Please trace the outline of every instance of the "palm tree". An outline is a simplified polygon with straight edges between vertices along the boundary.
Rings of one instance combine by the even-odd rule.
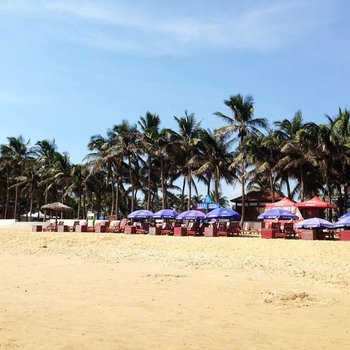
[[[147,112],[145,117],[140,117],[140,121],[137,123],[140,125],[142,133],[141,140],[141,146],[147,155],[147,173],[148,177],[147,186],[147,210],[150,210],[152,192],[151,188],[152,170],[152,156],[156,153],[157,149],[157,140],[159,137],[159,131],[160,119],[158,115]]]
[[[270,131],[266,137],[263,133],[258,133],[257,135],[251,136],[247,138],[245,144],[245,148],[247,152],[247,163],[254,167],[250,172],[254,179],[258,177],[265,176],[268,180],[269,187],[271,192],[272,202],[276,201],[275,200],[275,192],[276,176],[275,167],[279,159],[280,155],[280,144],[274,132]]]
[[[48,188],[49,183],[45,180],[50,176],[56,159],[57,147],[55,143],[55,140],[51,141],[44,139],[45,140],[38,141],[33,148],[33,152],[35,157],[38,164],[38,169],[40,181],[39,186],[45,185],[44,196],[45,194],[44,204],[48,204],[48,197],[49,193]]]
[[[300,193],[301,200],[304,200],[307,191],[311,192],[315,192],[318,187],[317,176],[314,171],[315,163],[314,158],[310,151],[313,147],[315,141],[317,126],[315,123],[303,123],[302,114],[298,110],[291,121],[285,119],[280,122],[276,122],[275,124],[278,128],[275,132],[276,136],[281,140],[281,157],[276,166],[276,170],[282,174],[287,174],[295,178],[299,182],[298,189]],[[310,187],[312,184],[311,182],[308,187],[307,184],[311,178],[313,178],[313,189]],[[290,196],[290,189],[287,181],[288,189],[288,196]]]
[[[240,94],[230,96],[229,100],[224,100],[224,103],[230,110],[232,114],[231,117],[220,112],[213,113],[224,121],[229,124],[220,128],[215,132],[216,136],[237,134],[239,144],[238,147],[242,156],[242,160],[240,168],[242,189],[242,209],[241,222],[243,223],[245,216],[245,193],[246,171],[247,162],[246,158],[246,154],[244,146],[244,142],[247,136],[258,133],[258,128],[267,128],[268,124],[266,118],[254,118],[254,101],[252,96],[246,96],[245,98]]]
[[[7,137],[8,143],[0,146],[0,153],[2,158],[5,163],[8,170],[7,179],[7,193],[6,200],[5,219],[7,216],[7,210],[9,198],[9,190],[14,187],[15,189],[14,212],[14,217],[16,220],[17,214],[18,194],[20,183],[19,178],[22,174],[25,162],[31,154],[31,150],[29,148],[29,140],[26,142],[22,136],[17,137]],[[11,180],[15,180],[15,184],[11,185]]]
[[[350,174],[350,112],[345,109],[343,110],[339,108],[338,116],[336,116],[332,130],[332,138],[335,148],[332,158],[333,162],[333,169],[335,176],[334,180],[338,190],[340,214],[342,214],[347,206],[349,196]]]
[[[187,208],[190,209],[191,205],[192,190],[193,180],[193,171],[195,170],[194,163],[194,157],[198,149],[197,146],[200,140],[199,137],[200,126],[200,122],[197,122],[196,118],[194,113],[188,114],[187,110],[185,110],[185,115],[179,118],[175,116],[174,118],[177,123],[179,131],[172,133],[173,152],[174,156],[176,153],[176,158],[178,166],[183,175],[183,176],[187,178],[188,190],[188,203]],[[182,198],[184,193],[184,187],[183,185]]]
[[[232,183],[236,174],[229,170],[229,166],[232,162],[232,155],[229,150],[233,141],[228,141],[227,135],[216,136],[209,130],[201,130],[199,137],[201,141],[199,144],[199,153],[194,156],[194,162],[198,167],[195,173],[197,175],[203,174],[203,180],[207,185],[208,189],[207,194],[209,195],[211,188],[211,183],[214,179],[214,185],[213,198],[216,203],[219,203],[219,196],[220,182],[223,177],[226,181],[226,183]]]
[[[111,149],[115,146],[117,141],[115,132],[113,130],[107,130],[107,137],[104,137],[99,134],[92,136],[88,144],[88,148],[91,152],[83,159],[88,160],[87,166],[89,170],[88,178],[102,172],[106,172],[106,181],[110,183],[112,196],[111,201],[111,215],[115,212],[116,219],[118,218],[119,198],[120,174],[120,170],[123,156],[121,154],[117,155],[117,152],[111,152]]]
[[[113,131],[116,137],[116,143],[110,149],[110,155],[119,157],[121,154],[127,160],[127,164],[129,175],[129,179],[131,187],[131,206],[130,210],[131,212],[135,210],[135,203],[136,199],[135,192],[136,191],[134,170],[132,164],[132,158],[137,158],[137,153],[139,149],[139,145],[140,135],[137,129],[136,125],[131,125],[127,120],[123,120],[122,123],[113,127]]]

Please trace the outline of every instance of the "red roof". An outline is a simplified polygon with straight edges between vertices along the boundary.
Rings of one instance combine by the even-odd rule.
[[[287,197],[285,197],[281,200],[273,203],[266,203],[266,208],[283,207],[295,207],[297,205],[294,201]]]
[[[310,200],[299,203],[296,203],[296,207],[297,206],[300,208],[333,208],[337,207],[324,201],[317,196],[315,196]]]

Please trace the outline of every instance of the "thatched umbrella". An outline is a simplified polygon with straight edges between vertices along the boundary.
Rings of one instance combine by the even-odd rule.
[[[46,204],[41,207],[41,210],[49,211],[51,212],[62,213],[69,212],[73,210],[74,209],[70,207],[59,202],[56,202],[52,203]],[[57,225],[57,214],[56,216],[56,227]]]

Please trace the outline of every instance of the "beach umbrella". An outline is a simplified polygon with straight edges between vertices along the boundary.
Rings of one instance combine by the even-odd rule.
[[[294,223],[294,228],[334,228],[334,224],[324,219],[318,218],[314,217],[316,218],[312,218],[301,221],[295,224]]]
[[[59,202],[55,202],[47,204],[46,204],[41,207],[41,210],[53,212],[62,213],[69,212],[73,210],[73,208]],[[57,215],[56,217],[56,227],[57,225]]]
[[[148,219],[153,218],[153,212],[146,210],[136,210],[128,215],[128,218],[133,219]]]
[[[191,220],[201,219],[205,219],[206,217],[206,216],[203,212],[196,210],[189,210],[184,212],[183,212],[176,217],[176,219]]]
[[[59,202],[56,202],[52,203],[46,204],[41,207],[41,210],[45,210],[53,212],[59,212],[63,213],[65,212],[69,212],[73,210],[74,209],[66,205]]]
[[[345,216],[343,215],[334,225],[335,228],[349,227],[350,225],[350,215]]]
[[[290,220],[295,220],[299,218],[299,217],[288,210],[277,208],[272,208],[274,209],[270,209],[259,215],[258,218],[259,220],[268,219]]]
[[[154,219],[173,219],[175,218],[180,214],[174,210],[170,209],[164,209],[157,211],[153,216]]]
[[[339,220],[343,220],[345,218],[350,217],[350,212],[348,213],[346,213],[339,217]]]
[[[223,219],[240,220],[241,217],[240,214],[233,210],[229,208],[217,208],[207,213],[206,216],[209,219]]]

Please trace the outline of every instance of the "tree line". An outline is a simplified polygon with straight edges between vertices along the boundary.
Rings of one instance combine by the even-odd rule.
[[[317,194],[338,205],[341,214],[345,209],[348,201],[350,177],[350,113],[340,108],[334,117],[326,116],[326,123],[320,124],[304,121],[300,110],[292,118],[275,121],[271,127],[265,118],[254,117],[254,97],[236,94],[224,101],[227,111],[214,113],[215,117],[224,121],[225,125],[215,130],[203,128],[194,113],[185,112],[182,116],[174,117],[176,129],[162,128],[160,117],[156,114],[148,112],[134,125],[125,119],[106,131],[106,135],[92,135],[87,145],[89,151],[82,164],[72,164],[68,153],[60,153],[54,140],[41,140],[32,145],[22,137],[7,137],[7,143],[0,145],[0,204],[3,218],[18,218],[22,213],[38,211],[43,204],[59,201],[74,207],[74,217],[85,217],[88,210],[122,217],[139,208],[143,208],[154,211],[169,207],[182,211],[192,207],[203,199],[197,187],[200,182],[205,185],[207,194],[216,202],[229,207],[228,200],[221,191],[223,181],[232,186],[241,185],[242,197],[242,220],[244,220],[245,196],[247,190],[270,190],[274,199],[274,192],[284,192],[287,197],[305,199]]]

